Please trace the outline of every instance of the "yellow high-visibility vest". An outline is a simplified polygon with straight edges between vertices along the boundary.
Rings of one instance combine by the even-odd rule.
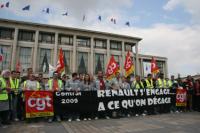
[[[53,84],[53,79],[49,79],[51,80],[48,80],[49,89],[52,90]],[[59,80],[58,78],[58,86],[59,88],[57,89],[61,90],[62,88],[62,80]]]
[[[14,81],[11,77],[10,79],[11,88],[15,93],[16,94],[17,94],[19,90],[19,79],[14,79]]]
[[[8,94],[6,90],[4,90],[0,92],[0,101],[3,101],[8,100]],[[4,78],[0,77],[1,86],[0,87],[2,89],[6,89],[6,82]]]
[[[145,81],[147,86],[145,87],[148,89],[153,89],[154,88],[153,84],[153,80],[151,78],[150,82],[147,78]]]
[[[165,79],[161,80],[159,77],[157,80],[157,88],[167,88],[166,80]]]
[[[138,82],[135,81],[134,80],[132,86],[134,89],[143,89],[144,87],[143,83],[140,81],[140,84]],[[141,86],[140,86],[141,83]],[[142,87],[142,88],[141,88]]]

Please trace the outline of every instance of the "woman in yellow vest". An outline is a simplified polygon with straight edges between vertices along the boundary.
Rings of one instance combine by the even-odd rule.
[[[9,104],[8,93],[10,93],[11,89],[11,85],[9,79],[10,75],[10,71],[8,70],[4,70],[2,73],[2,77],[0,77],[0,118],[2,122],[1,123],[5,125],[6,125],[10,124],[9,119]]]

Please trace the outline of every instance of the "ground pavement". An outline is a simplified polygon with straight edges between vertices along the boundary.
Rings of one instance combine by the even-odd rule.
[[[142,133],[146,132],[151,133],[161,133],[159,132],[166,133],[200,133],[200,112],[186,112],[188,113],[170,114],[155,115],[147,116],[143,116],[126,118],[114,119],[108,119],[110,120],[103,119],[87,121],[75,122],[76,121],[70,122],[64,121],[60,123],[57,122],[49,123],[42,121],[33,123],[19,122],[14,123],[11,125],[4,127],[0,126],[0,133],[112,133]]]

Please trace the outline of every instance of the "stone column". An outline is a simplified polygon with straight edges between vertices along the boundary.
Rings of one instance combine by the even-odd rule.
[[[124,76],[125,72],[125,71],[123,67],[124,65],[126,53],[125,50],[125,44],[123,40],[122,43],[122,61],[121,66],[123,66],[119,69],[122,70],[122,73]]]
[[[136,66],[135,64],[136,68],[136,75],[137,75],[141,76],[139,72],[139,65],[140,67],[139,62],[139,57],[138,48],[138,44],[137,42],[135,46],[135,50],[136,54],[135,52],[136,60]]]
[[[72,72],[76,72],[76,67],[77,69],[76,64],[76,60],[77,62],[76,57],[76,51],[77,53],[76,48],[76,35],[74,35],[73,40],[73,48],[72,61]]]
[[[32,63],[33,69],[34,74],[36,71],[37,66],[38,62],[37,64],[38,49],[38,40],[39,36],[39,32],[38,29],[35,33],[35,40],[33,54],[33,65]]]
[[[107,39],[107,58],[105,70],[109,62],[111,54],[110,49],[110,41],[111,40]]]
[[[90,70],[89,72],[92,74],[94,74],[94,66],[93,68],[94,64],[94,39],[92,36],[90,41],[91,45],[90,48],[91,46],[90,53],[90,68],[89,66]]]
[[[16,52],[17,48],[18,36],[19,29],[17,28],[15,28],[14,39],[12,47],[12,53],[11,57],[12,55],[11,62],[11,70],[14,70],[15,69],[16,59]]]
[[[55,39],[54,50],[54,54],[53,58],[54,56],[53,61],[54,67],[56,67],[57,63],[58,56],[57,58],[58,52],[58,32],[55,33]]]

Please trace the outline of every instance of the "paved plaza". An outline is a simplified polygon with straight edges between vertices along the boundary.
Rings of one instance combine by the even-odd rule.
[[[56,122],[52,123],[48,123],[43,121],[33,123],[19,122],[13,123],[12,125],[8,126],[0,127],[0,133],[112,133],[145,133],[143,132],[153,133],[200,133],[200,112],[187,112],[185,113],[180,113],[156,115],[135,117],[115,119],[108,119],[110,120],[103,119],[87,121],[75,122],[76,121],[70,122],[64,121],[60,123]]]

